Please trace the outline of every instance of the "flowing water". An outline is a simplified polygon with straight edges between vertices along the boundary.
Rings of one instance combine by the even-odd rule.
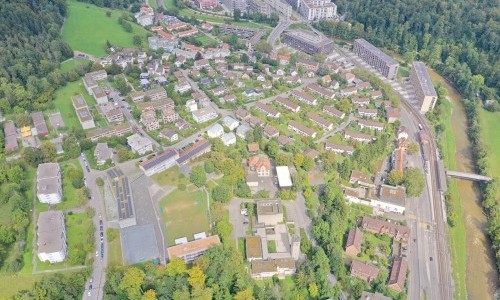
[[[460,195],[463,211],[463,216],[466,232],[467,261],[466,266],[466,284],[468,299],[476,300],[474,299],[487,300],[492,299],[498,283],[498,275],[496,271],[490,242],[487,238],[486,225],[487,219],[481,204],[480,190],[477,184],[470,181],[460,180],[458,183],[458,191]],[[467,135],[467,127],[465,111],[463,106],[460,101],[461,97],[452,86],[451,86],[441,77],[437,74],[429,70],[433,80],[441,82],[447,89],[449,98],[453,107],[452,113],[453,131],[455,139],[456,151],[455,158],[457,171],[461,171],[474,173],[472,157],[471,145]]]

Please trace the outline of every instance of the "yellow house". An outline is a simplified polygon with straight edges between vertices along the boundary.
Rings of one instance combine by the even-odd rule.
[[[32,136],[31,127],[27,126],[23,127],[21,127],[21,134],[22,138],[23,138],[27,137]]]

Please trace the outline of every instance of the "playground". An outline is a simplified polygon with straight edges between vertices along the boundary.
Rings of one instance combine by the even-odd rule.
[[[201,232],[208,232],[210,230],[207,199],[204,191],[199,189],[193,191],[190,187],[184,191],[176,189],[160,201],[160,206],[161,214],[165,230],[168,246],[175,245],[175,239],[185,237],[190,241],[193,240],[193,234]]]

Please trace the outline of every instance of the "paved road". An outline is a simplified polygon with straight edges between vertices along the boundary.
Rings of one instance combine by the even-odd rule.
[[[410,278],[408,298],[418,300],[423,298],[451,300],[453,296],[453,282],[451,276],[451,266],[447,241],[448,240],[446,218],[444,207],[444,200],[438,189],[438,181],[437,152],[434,139],[431,139],[430,146],[431,151],[430,166],[430,172],[426,176],[427,188],[418,199],[410,199],[409,204],[408,216],[413,238],[410,242]],[[408,128],[413,137],[418,131],[418,124],[422,125],[423,129],[430,137],[433,133],[426,124],[426,120],[412,104],[414,97],[397,82],[388,80],[352,53],[344,49],[336,47],[337,51],[344,54],[357,66],[368,70],[376,74],[380,79],[389,84],[402,100],[402,112],[403,122]]]
[[[274,45],[275,41],[279,38],[283,31],[287,29],[290,24],[290,20],[281,18],[280,19],[278,24],[269,35],[267,41],[270,45]]]
[[[349,124],[358,119],[353,115],[355,114],[351,113],[348,119],[342,123],[334,130],[325,134],[319,139],[314,142],[320,144],[321,143],[325,141],[330,137],[342,131],[349,126]]]
[[[92,266],[92,276],[91,274],[92,284],[88,280],[85,286],[85,291],[82,299],[87,300],[99,300],[103,299],[103,289],[106,278],[106,274],[105,270],[107,265],[108,257],[108,245],[106,237],[107,222],[104,204],[99,188],[95,182],[96,178],[103,176],[103,172],[93,170],[87,171],[86,165],[85,156],[80,156],[78,159],[84,171],[86,185],[90,190],[92,199],[87,204],[95,210],[95,215],[93,218],[93,222],[96,229],[95,238],[95,247],[98,252],[98,257],[93,252],[94,258],[94,262]],[[100,234],[100,220],[102,220],[103,238],[101,242]],[[101,255],[101,243],[103,246],[103,252]],[[92,290],[89,290],[90,285],[92,285]]]

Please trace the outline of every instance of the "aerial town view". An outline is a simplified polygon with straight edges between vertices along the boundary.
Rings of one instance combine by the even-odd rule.
[[[497,1],[285,0],[0,0],[0,293],[0,299],[77,300],[301,299],[362,300],[500,300],[500,70],[500,7]]]

